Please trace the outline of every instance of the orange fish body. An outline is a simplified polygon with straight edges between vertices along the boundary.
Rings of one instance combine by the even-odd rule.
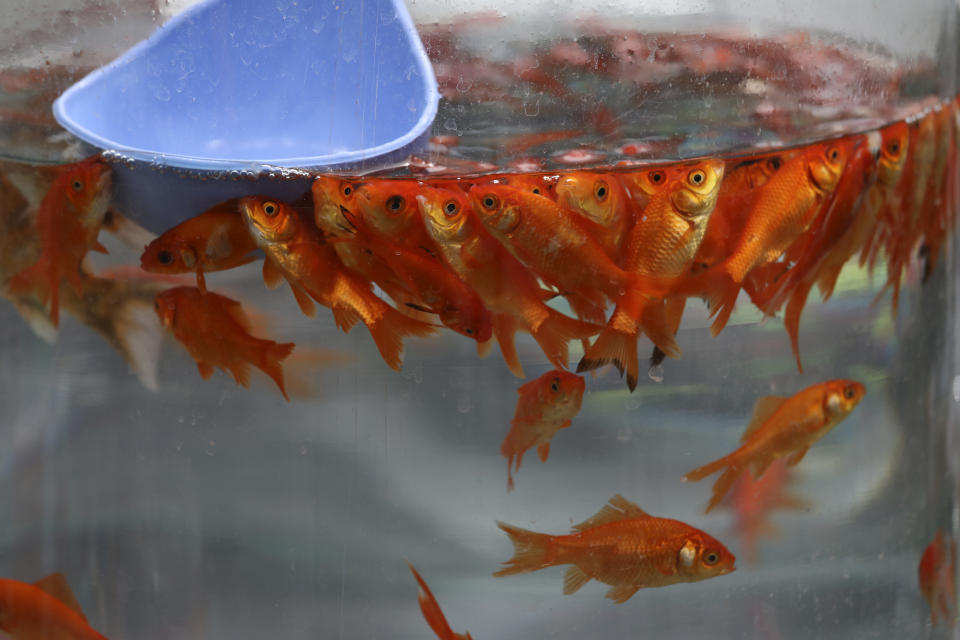
[[[746,469],[752,469],[754,477],[760,477],[774,460],[786,456],[787,466],[794,466],[802,460],[810,446],[844,420],[857,405],[867,391],[861,383],[839,379],[813,385],[788,398],[774,396],[760,397],[755,406],[753,416],[741,439],[743,445],[732,453],[686,474],[683,481],[698,481],[720,470],[725,470],[713,487],[712,497],[705,511],[709,512],[721,502],[739,475]]]
[[[831,143],[812,146],[786,161],[763,186],[755,201],[731,254],[722,262],[709,269],[694,280],[698,284],[689,292],[707,296],[711,312],[716,317],[711,329],[714,335],[722,331],[732,312],[737,296],[746,276],[759,265],[774,261],[809,227],[827,196],[832,193],[843,171],[850,153],[849,142],[839,141]]]
[[[31,584],[9,579],[0,579],[0,630],[15,640],[107,640],[104,636],[92,629],[79,607],[62,574],[53,574],[36,583]]]
[[[157,295],[155,309],[159,318],[196,361],[201,377],[208,379],[216,367],[229,371],[240,386],[249,387],[249,365],[255,366],[274,380],[284,397],[289,400],[284,385],[281,362],[288,357],[295,347],[293,343],[280,343],[255,337],[250,334],[250,323],[239,302],[209,291],[205,293],[194,287],[178,287],[166,290]]]
[[[408,335],[424,336],[436,332],[433,326],[405,316],[376,296],[368,283],[343,266],[331,245],[326,244],[318,229],[297,210],[287,204],[267,198],[250,196],[240,199],[240,207],[251,234],[267,255],[264,276],[269,281],[282,277],[287,279],[295,292],[304,291],[315,300],[332,310],[338,327],[347,332],[359,319],[365,323],[386,363],[395,370],[401,368],[402,338]]]
[[[50,318],[55,327],[59,323],[59,286],[65,278],[77,295],[82,295],[81,263],[90,249],[106,252],[96,239],[106,215],[110,197],[111,168],[96,155],[81,162],[61,167],[39,206],[36,215],[37,232],[40,238],[41,254],[37,262],[14,275],[7,284],[14,295],[22,295],[35,290],[44,303],[50,301]]]
[[[520,174],[499,174],[495,176],[493,180],[485,180],[481,183],[489,183],[504,184],[516,188],[528,191],[534,194],[543,196],[556,201],[559,195],[556,189],[557,183],[556,176],[548,174],[530,174],[522,173]]]
[[[957,615],[956,606],[955,569],[956,555],[956,541],[948,541],[941,530],[938,530],[933,541],[927,546],[921,558],[918,568],[918,580],[921,592],[929,605],[932,623],[936,625],[940,617],[949,625],[953,625]]]
[[[431,628],[440,640],[472,640],[468,631],[463,634],[453,632],[448,623],[434,596],[423,579],[414,567],[408,564],[418,584],[418,603],[425,619]]]
[[[612,587],[605,596],[621,604],[642,588],[660,587],[687,582],[694,582],[727,574],[735,570],[735,557],[725,546],[708,534],[679,521],[651,516],[621,496],[616,494],[596,515],[573,527],[571,534],[554,536],[525,530],[501,522],[497,525],[507,533],[515,547],[514,554],[494,576],[498,577],[530,572],[557,565],[571,564],[564,577],[564,594],[573,594],[593,578]]]
[[[501,446],[501,454],[508,459],[508,491],[514,488],[512,469],[515,460],[515,470],[519,470],[525,452],[536,445],[541,462],[546,462],[549,455],[551,440],[559,430],[570,426],[572,419],[580,411],[585,385],[584,378],[559,369],[548,372],[518,388],[519,397],[510,429]]]
[[[366,227],[387,240],[414,250],[424,250],[435,253],[435,245],[426,230],[418,208],[417,198],[423,186],[420,182],[408,180],[370,179],[356,184],[350,209],[355,214],[361,217]]]
[[[646,195],[647,204],[630,232],[624,251],[624,268],[631,272],[664,280],[677,279],[685,273],[697,250],[714,207],[724,172],[724,165],[722,160],[706,160],[701,162],[651,170],[644,175],[634,177],[634,182]],[[641,327],[665,354],[676,356],[680,353],[672,336],[676,327],[667,319],[663,299],[652,302],[648,296],[632,289],[624,295],[601,334],[586,352],[578,367],[578,371],[594,369],[606,363],[613,363],[622,373],[626,372],[628,387],[635,390],[638,379],[637,339]]]
[[[599,235],[594,238],[600,243],[608,255],[616,264],[621,265],[621,248],[634,221],[633,207],[629,195],[614,174],[608,174],[579,171],[560,176],[555,187],[558,203],[599,226],[593,227]]]
[[[238,200],[234,199],[217,205],[173,227],[147,245],[141,257],[141,268],[147,272],[176,274],[196,272],[199,290],[206,291],[204,273],[229,269],[247,264],[256,259],[251,254],[258,249],[247,230],[246,224],[238,208]]]
[[[565,316],[544,303],[544,294],[535,277],[488,233],[471,208],[464,194],[454,191],[424,188],[417,200],[427,229],[433,238],[443,260],[454,272],[478,294],[485,306],[493,315],[493,331],[499,343],[505,360],[512,372],[520,378],[523,374],[514,344],[514,335],[519,328],[528,331],[538,343],[549,361],[559,368],[566,367],[569,340],[593,336],[600,328]]]

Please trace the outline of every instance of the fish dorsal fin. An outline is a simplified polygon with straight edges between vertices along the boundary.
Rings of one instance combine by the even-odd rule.
[[[59,601],[75,612],[86,621],[86,617],[68,584],[65,577],[62,573],[57,572],[49,575],[33,583],[38,588]]]
[[[765,396],[758,399],[754,407],[754,411],[750,421],[745,430],[741,438],[741,442],[744,442],[788,399],[780,396]]]
[[[592,517],[572,527],[573,532],[581,532],[594,527],[623,520],[650,516],[637,505],[629,501],[621,495],[617,494]]]

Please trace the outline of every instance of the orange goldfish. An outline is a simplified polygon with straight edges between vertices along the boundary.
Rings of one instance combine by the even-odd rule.
[[[850,154],[850,142],[841,140],[809,147],[797,155],[788,159],[762,187],[746,220],[743,229],[730,255],[722,261],[691,280],[692,287],[682,293],[703,295],[707,297],[711,313],[715,318],[711,329],[714,335],[720,332],[728,321],[740,289],[747,275],[757,266],[774,261],[809,227],[824,201],[836,187]]]
[[[500,174],[496,175],[494,180],[487,180],[483,183],[493,183],[504,184],[555,200],[557,195],[556,190],[556,176],[547,174],[532,174],[521,173],[517,174]]]
[[[630,232],[624,252],[624,268],[633,273],[665,279],[677,279],[684,274],[696,252],[714,207],[724,171],[724,161],[711,159],[696,163],[651,170],[636,178],[636,182],[646,195],[647,204]],[[638,380],[637,340],[641,327],[664,353],[677,357],[679,351],[673,338],[676,327],[668,320],[662,299],[653,304],[647,296],[633,290],[622,297],[605,328],[586,352],[578,366],[578,371],[592,370],[607,363],[613,363],[622,373],[626,372],[628,386],[633,392]]]
[[[107,640],[104,636],[91,628],[76,599],[62,574],[54,573],[32,584],[8,579],[0,579],[0,629],[15,640]]]
[[[565,316],[544,303],[544,293],[535,277],[490,235],[478,219],[462,192],[423,188],[417,200],[427,229],[434,240],[444,262],[474,290],[493,315],[493,332],[498,341],[505,361],[512,372],[519,377],[524,377],[514,343],[514,335],[520,328],[528,331],[538,343],[549,361],[560,369],[567,365],[569,340],[593,336],[600,328]]]
[[[400,369],[404,335],[424,336],[436,332],[434,326],[406,317],[374,294],[368,283],[344,267],[333,248],[325,242],[318,229],[304,216],[290,205],[264,197],[251,196],[240,199],[240,209],[251,233],[258,245],[267,255],[264,266],[264,278],[268,283],[286,277],[295,292],[304,292],[332,310],[338,327],[347,332],[359,319],[365,323],[386,363],[393,369]]]
[[[790,467],[799,463],[813,444],[846,418],[865,396],[866,389],[860,382],[838,379],[812,385],[790,397],[766,396],[756,402],[753,415],[741,439],[742,446],[730,454],[686,474],[682,480],[694,483],[724,468],[726,469],[714,485],[712,497],[706,509],[707,514],[722,501],[739,474],[750,467],[755,477],[760,477],[774,460],[787,456],[786,463]]]
[[[947,624],[952,626],[956,618],[956,594],[955,579],[956,541],[951,541],[938,529],[933,541],[927,546],[921,558],[918,568],[918,577],[920,589],[930,608],[931,620],[934,625],[938,623],[938,617],[944,619]]]
[[[146,246],[141,257],[141,268],[151,273],[196,273],[198,289],[206,291],[204,272],[224,270],[244,265],[256,259],[252,254],[257,248],[239,211],[237,199],[231,199],[215,206],[171,228]]]
[[[695,582],[727,574],[735,570],[735,557],[725,546],[708,534],[679,521],[654,517],[619,495],[615,495],[596,515],[574,526],[571,534],[556,536],[529,531],[501,522],[496,523],[509,537],[515,548],[514,554],[494,576],[498,577],[530,572],[557,565],[572,564],[564,576],[564,594],[573,594],[593,578],[612,586],[605,596],[619,603],[625,602],[641,588],[658,587],[687,582]]]
[[[518,390],[519,397],[510,429],[501,446],[501,454],[508,459],[508,491],[513,490],[514,484],[511,467],[516,459],[515,471],[519,470],[525,451],[537,445],[537,452],[542,462],[546,462],[550,451],[550,442],[559,430],[570,426],[572,419],[580,410],[585,386],[584,378],[557,368],[521,386]]]
[[[621,249],[629,230],[634,225],[634,210],[628,194],[615,175],[582,171],[560,175],[555,189],[558,203],[600,226],[595,228],[600,235],[594,238],[600,242],[609,257],[619,266]]]
[[[355,184],[352,198],[345,203],[347,209],[361,217],[367,228],[379,234],[386,239],[414,250],[424,250],[434,253],[435,249],[433,242],[426,230],[418,208],[417,198],[423,186],[420,182],[408,180],[370,179]]]
[[[289,401],[284,385],[281,362],[288,357],[295,347],[293,343],[280,344],[273,341],[254,337],[250,334],[251,324],[239,302],[209,291],[205,293],[194,287],[177,287],[162,292],[156,296],[155,309],[161,321],[196,361],[201,377],[208,379],[216,367],[229,371],[240,386],[249,387],[249,364],[255,366],[274,380],[284,397]]]
[[[82,294],[83,281],[80,272],[80,266],[89,249],[106,252],[96,239],[106,215],[111,193],[111,169],[97,155],[75,164],[60,167],[57,175],[36,211],[36,224],[41,246],[41,253],[37,262],[14,275],[8,285],[12,294],[21,295],[36,290],[45,304],[49,301],[51,321],[56,328],[59,321],[60,283],[65,278],[78,296]]]
[[[456,633],[452,631],[435,598],[423,579],[414,567],[408,563],[410,569],[418,583],[418,603],[425,619],[431,628],[440,640],[472,640],[468,631],[463,634]]]

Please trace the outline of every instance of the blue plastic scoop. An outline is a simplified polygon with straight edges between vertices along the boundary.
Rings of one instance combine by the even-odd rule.
[[[436,113],[439,96],[432,68],[402,0],[207,0],[181,13],[118,59],[75,84],[54,103],[54,114],[62,126],[85,141],[152,165],[216,171],[242,169],[264,164],[286,167],[327,167],[364,162],[395,152],[402,153],[423,138]]]

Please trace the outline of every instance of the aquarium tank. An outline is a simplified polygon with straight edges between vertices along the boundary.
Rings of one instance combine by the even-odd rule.
[[[948,0],[905,3],[736,1],[521,3],[432,0],[3,0],[0,30],[0,544],[0,634],[16,639],[314,639],[601,638],[740,639],[957,638],[956,563],[960,380],[956,246],[959,197],[958,3]]]

